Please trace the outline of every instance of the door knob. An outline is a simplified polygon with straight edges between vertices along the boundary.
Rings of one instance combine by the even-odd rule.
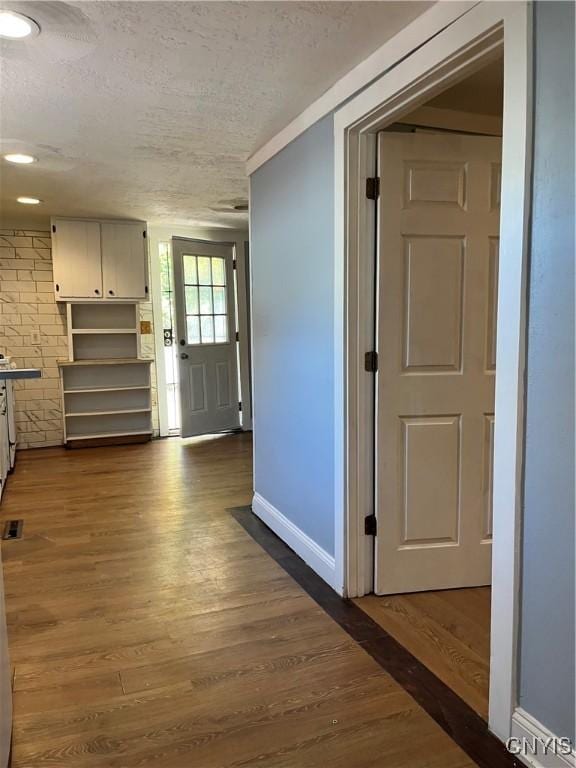
[[[180,356],[181,359],[188,359],[189,357],[190,356],[186,353],[181,353]]]

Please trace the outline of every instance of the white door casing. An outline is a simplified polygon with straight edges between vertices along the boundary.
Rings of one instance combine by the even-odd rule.
[[[234,250],[232,245],[173,238],[172,245],[174,272],[176,317],[182,425],[181,436],[186,437],[240,428],[240,415],[238,397],[238,381],[233,258]]]
[[[490,584],[492,523],[491,492],[493,438],[501,139],[494,137],[430,134],[399,134],[379,133],[379,150],[378,323],[377,342],[379,369],[377,376],[376,501],[379,534],[376,540],[376,592],[383,594]]]

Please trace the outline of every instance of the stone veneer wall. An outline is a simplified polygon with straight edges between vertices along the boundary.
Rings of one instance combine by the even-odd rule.
[[[68,358],[66,318],[66,305],[55,303],[52,278],[51,240],[49,231],[26,229],[0,229],[0,352],[11,356],[18,366],[42,368],[42,379],[15,381],[16,415],[19,448],[32,448],[62,445],[63,440],[62,408],[57,360]],[[152,365],[152,377],[153,427],[158,435],[158,416],[155,365]],[[153,334],[142,336],[142,356],[154,358]],[[140,319],[152,321],[152,303],[143,303],[140,309]],[[40,345],[33,345],[31,335],[34,331],[40,333]]]

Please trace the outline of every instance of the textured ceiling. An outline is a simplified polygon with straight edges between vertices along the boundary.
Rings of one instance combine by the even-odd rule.
[[[0,199],[4,221],[50,215],[137,217],[156,223],[239,226],[247,221],[246,214],[231,213],[232,204],[247,198],[246,158],[333,84],[338,79],[433,3],[427,2],[56,2],[46,1],[8,2],[1,7],[20,11],[36,19],[43,28],[39,37],[26,41],[0,40],[0,152],[28,151],[40,157],[37,165],[17,168],[1,162]],[[20,195],[39,196],[45,204],[25,210],[13,200]]]

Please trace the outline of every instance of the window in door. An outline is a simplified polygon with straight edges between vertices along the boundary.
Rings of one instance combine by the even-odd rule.
[[[198,256],[185,254],[183,258],[184,274],[187,344],[192,345],[229,343],[228,325],[228,313],[226,293],[226,266],[225,259],[221,257]]]

